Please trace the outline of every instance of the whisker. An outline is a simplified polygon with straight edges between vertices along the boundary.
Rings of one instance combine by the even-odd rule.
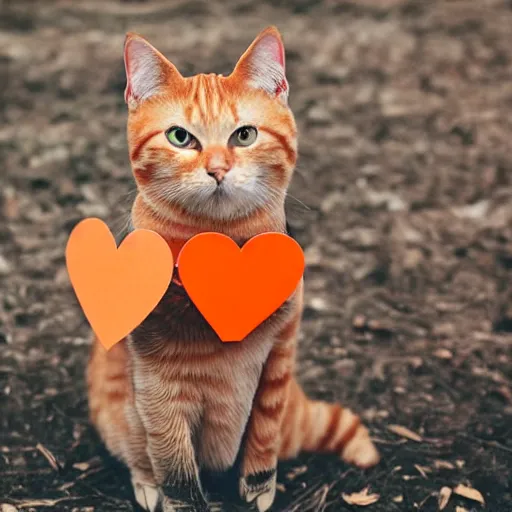
[[[286,196],[291,198],[293,199],[307,210],[310,211],[311,211],[311,207],[310,207],[296,197],[291,194],[292,193],[287,193]]]

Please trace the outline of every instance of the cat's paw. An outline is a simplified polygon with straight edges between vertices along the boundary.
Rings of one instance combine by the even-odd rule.
[[[246,476],[244,477],[240,477],[239,484],[239,491],[242,499],[249,503],[255,502],[258,512],[266,512],[273,504],[276,492],[276,469]]]
[[[150,512],[163,512],[162,503],[162,496],[157,487],[132,481],[135,497],[137,502],[145,511]],[[165,512],[172,512],[170,510]]]
[[[213,512],[205,500],[194,500],[194,504],[168,497],[162,488],[146,484],[132,482],[135,496],[137,502],[146,512],[176,512],[180,511],[199,512]]]
[[[380,456],[373,442],[371,441],[368,429],[362,425],[360,425],[352,438],[344,447],[341,456],[344,461],[364,469],[374,466],[380,461]]]
[[[173,505],[176,505],[170,501],[165,495],[162,491],[163,490],[159,490],[159,498],[155,512],[177,512],[178,508],[177,508]]]
[[[202,491],[199,486],[194,483],[188,485],[182,484],[173,486],[165,485],[162,489],[162,495],[164,504],[169,508],[164,508],[162,512],[186,511],[193,512],[213,512]]]

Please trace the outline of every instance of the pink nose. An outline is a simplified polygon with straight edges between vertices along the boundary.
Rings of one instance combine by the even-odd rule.
[[[224,178],[227,172],[231,169],[232,161],[231,156],[228,149],[220,146],[214,146],[205,150],[204,155],[205,160],[204,164],[207,174],[212,177],[220,184]]]
[[[220,184],[227,172],[227,169],[223,168],[211,168],[207,170],[207,174],[212,177],[216,180],[218,184]]]

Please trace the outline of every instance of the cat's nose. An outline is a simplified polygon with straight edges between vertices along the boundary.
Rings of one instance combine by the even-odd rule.
[[[219,185],[228,171],[228,169],[227,168],[223,168],[219,167],[220,168],[211,168],[207,170],[207,174],[212,177],[216,180]]]
[[[232,163],[231,155],[227,149],[222,147],[210,147],[205,150],[205,169],[208,175],[212,177],[220,184],[231,167]]]

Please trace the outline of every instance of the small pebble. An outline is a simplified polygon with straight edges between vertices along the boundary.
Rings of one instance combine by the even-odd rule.
[[[320,124],[329,123],[332,118],[331,112],[324,107],[320,105],[315,106],[311,107],[307,114],[308,120],[316,124]]]
[[[450,360],[453,356],[452,352],[447,349],[443,348],[439,348],[434,352],[434,356],[440,359]]]
[[[315,310],[318,311],[325,311],[328,309],[328,305],[326,301],[323,298],[319,297],[313,297],[310,301],[310,307]]]
[[[0,275],[8,275],[11,270],[11,265],[0,253]]]
[[[366,323],[366,317],[363,315],[356,315],[353,320],[352,324],[354,328],[358,329],[362,329],[365,327]]]

